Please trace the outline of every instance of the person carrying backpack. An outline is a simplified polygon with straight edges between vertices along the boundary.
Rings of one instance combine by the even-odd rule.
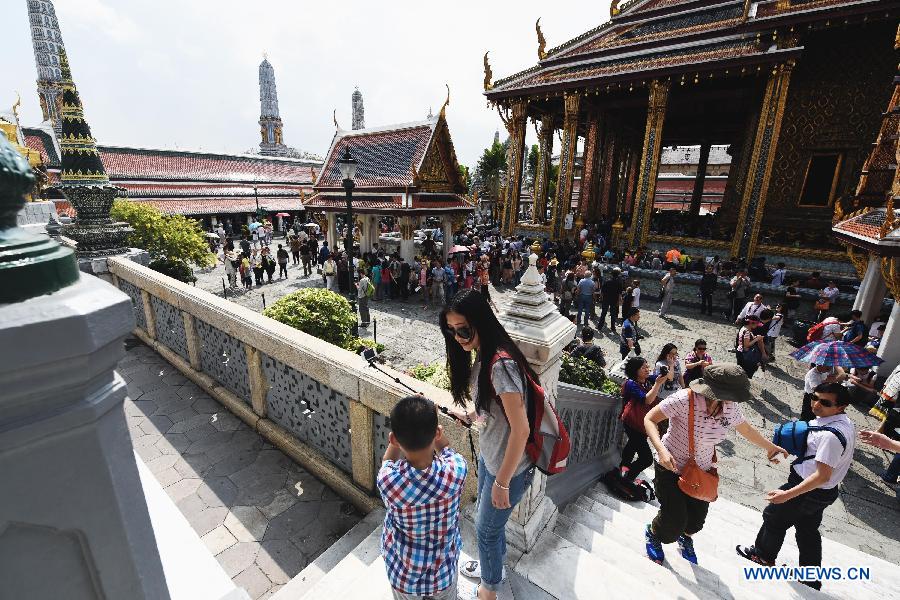
[[[725,439],[729,430],[734,429],[751,443],[764,450],[771,462],[778,462],[777,455],[788,456],[787,451],[765,438],[745,420],[739,405],[752,399],[749,380],[742,368],[735,364],[718,364],[706,367],[703,377],[692,381],[687,389],[680,390],[651,409],[644,418],[644,428],[657,453],[654,482],[656,495],[660,505],[659,512],[645,530],[646,553],[652,561],[662,564],[665,560],[663,544],[677,542],[680,554],[688,562],[699,564],[692,538],[702,530],[711,502],[717,498],[718,479],[715,446]],[[668,419],[666,434],[660,439],[658,424]]]
[[[748,547],[736,546],[739,555],[759,564],[770,566],[774,565],[782,546],[787,530],[794,527],[799,554],[799,565],[816,567],[822,564],[822,547],[819,529],[825,509],[838,499],[839,485],[845,478],[853,461],[856,435],[855,426],[844,411],[851,401],[849,390],[840,383],[830,382],[816,386],[812,409],[815,417],[809,424],[814,429],[807,432],[805,448],[799,448],[800,455],[792,464],[787,483],[765,495],[769,504],[762,512],[762,524],[753,545]],[[810,588],[821,589],[821,581],[804,581]]]
[[[477,414],[485,417],[485,425],[479,436],[478,489],[475,515],[479,560],[462,563],[459,570],[463,575],[480,580],[478,595],[479,600],[494,600],[505,574],[504,561],[506,553],[505,527],[513,509],[523,497],[533,479],[535,466],[525,451],[531,432],[527,410],[528,401],[534,401],[531,382],[538,382],[538,377],[496,317],[485,296],[470,288],[457,294],[440,313],[440,324],[445,340],[451,391],[456,405],[463,406],[472,400]],[[476,353],[474,364],[470,361],[473,349]]]

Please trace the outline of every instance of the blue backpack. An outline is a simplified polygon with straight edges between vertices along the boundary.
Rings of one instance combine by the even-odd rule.
[[[805,421],[792,421],[783,424],[776,428],[773,437],[773,443],[783,448],[790,454],[798,457],[791,465],[795,465],[815,457],[812,455],[806,455],[808,433],[815,431],[828,431],[835,435],[843,447],[842,455],[847,447],[847,441],[844,435],[834,427],[826,426],[810,425]]]

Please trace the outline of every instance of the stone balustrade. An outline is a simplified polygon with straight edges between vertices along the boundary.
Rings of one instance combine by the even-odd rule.
[[[248,309],[124,259],[108,259],[114,285],[131,297],[136,324],[134,334],[154,349],[180,371],[273,444],[365,513],[381,505],[374,482],[387,443],[390,409],[409,392],[389,378],[368,367],[363,358]],[[467,460],[473,461],[468,430],[453,419],[440,414],[440,421],[451,443]],[[452,406],[450,393],[400,373],[391,373],[442,406]],[[465,501],[473,501],[477,485],[475,476],[468,478]],[[470,433],[477,449],[477,430]]]
[[[619,462],[623,429],[619,419],[622,398],[560,382],[557,391],[556,408],[569,433],[571,441],[571,451],[567,470],[563,473],[549,478],[546,486],[547,494],[558,505],[562,505],[574,498],[600,478],[603,474]]]

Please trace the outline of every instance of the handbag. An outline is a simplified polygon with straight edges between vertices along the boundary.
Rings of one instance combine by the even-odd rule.
[[[818,311],[826,311],[830,309],[830,301],[824,298],[820,298],[815,302],[814,309]]]
[[[718,470],[714,467],[707,471],[700,469],[695,460],[694,443],[694,392],[689,390],[689,412],[688,416],[689,424],[689,457],[687,463],[681,471],[678,482],[678,486],[681,491],[690,497],[707,502],[712,502],[716,500],[718,495],[717,491],[719,481]],[[715,463],[715,451],[712,459]]]

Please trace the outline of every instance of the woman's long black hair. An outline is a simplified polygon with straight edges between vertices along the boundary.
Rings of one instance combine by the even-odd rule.
[[[516,362],[523,374],[527,373],[536,383],[540,380],[529,365],[523,354],[500,323],[487,301],[481,293],[473,289],[466,289],[455,296],[440,313],[439,320],[442,331],[446,331],[448,313],[453,312],[465,317],[468,323],[479,335],[479,352],[481,360],[477,383],[478,387],[476,407],[480,412],[488,412],[495,394],[491,382],[490,366],[492,358],[499,350],[503,350]],[[445,335],[447,362],[447,368],[450,378],[451,392],[456,404],[463,406],[472,399],[469,387],[472,370],[472,357],[456,340]]]
[[[666,362],[667,356],[672,349],[677,349],[677,345],[673,343],[666,343],[663,347],[657,359],[657,362]]]

